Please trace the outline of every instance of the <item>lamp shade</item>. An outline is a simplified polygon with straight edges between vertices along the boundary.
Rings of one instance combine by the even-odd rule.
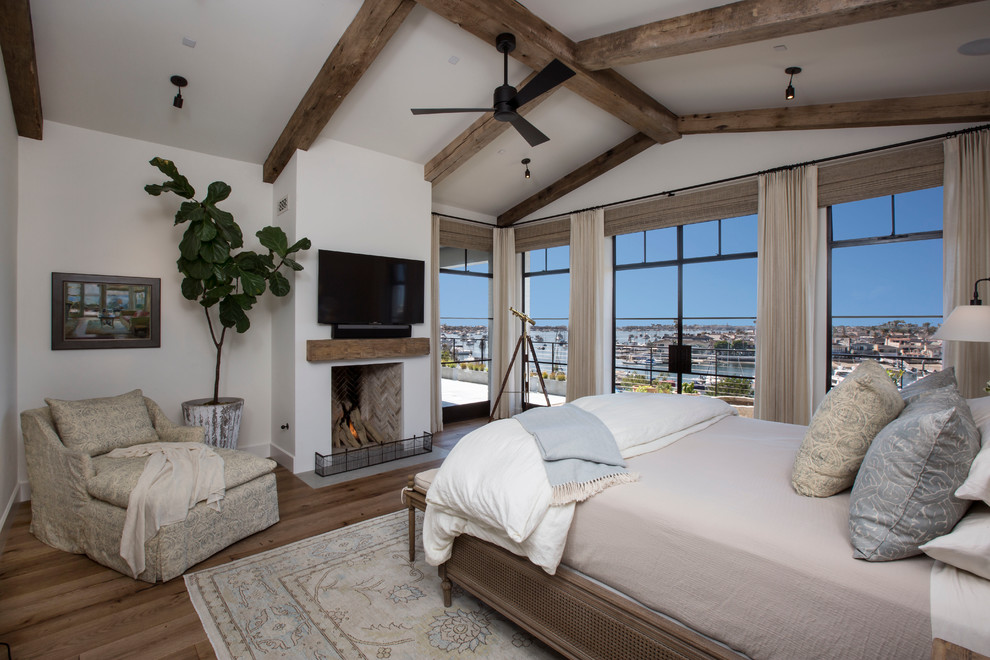
[[[932,337],[932,339],[984,342],[990,342],[990,306],[980,305],[960,305],[954,309]]]

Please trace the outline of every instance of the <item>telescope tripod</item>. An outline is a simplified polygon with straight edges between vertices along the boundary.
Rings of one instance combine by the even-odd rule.
[[[510,307],[510,311],[524,322],[522,332],[517,341],[500,387],[498,395],[492,408],[489,418],[489,422],[493,421],[495,412],[503,395],[515,361],[521,350],[524,377],[523,394],[524,406],[529,392],[529,383],[527,347],[532,354],[532,361],[535,366],[541,389],[544,395],[547,407],[551,406],[542,372],[532,340],[528,333],[527,323],[536,325],[534,321],[528,316]]]

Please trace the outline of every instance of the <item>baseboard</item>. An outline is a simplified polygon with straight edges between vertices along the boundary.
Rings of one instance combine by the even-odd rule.
[[[14,505],[22,501],[19,497],[19,488],[15,487],[12,491],[3,512],[3,515],[0,524],[0,556],[2,556],[12,523],[10,514]]]
[[[236,450],[247,452],[262,458],[269,458],[270,446],[266,444],[254,445],[249,446],[237,445]]]
[[[292,472],[294,472],[294,456],[271,443],[270,448],[269,457],[277,463]]]

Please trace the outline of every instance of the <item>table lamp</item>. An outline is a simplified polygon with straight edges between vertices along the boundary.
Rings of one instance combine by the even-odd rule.
[[[980,282],[986,281],[990,282],[990,278],[981,278],[974,283],[974,294],[969,305],[962,305],[955,307],[936,332],[931,339],[979,342],[990,342],[990,306],[983,305],[978,295],[977,286]],[[990,393],[990,381],[984,389]]]

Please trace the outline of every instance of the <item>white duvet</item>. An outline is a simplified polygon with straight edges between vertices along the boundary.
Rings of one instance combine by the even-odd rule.
[[[525,556],[552,575],[561,558],[574,511],[574,504],[551,506],[551,490],[539,451],[531,435],[513,418],[492,422],[462,438],[446,458],[428,490],[423,535],[426,559],[432,565],[439,565],[449,558],[453,540],[463,532],[496,544],[514,553]],[[664,447],[727,416],[737,414],[734,408],[720,400],[709,397],[636,393],[620,393],[581,398],[573,404],[598,417],[612,433],[624,459]]]

